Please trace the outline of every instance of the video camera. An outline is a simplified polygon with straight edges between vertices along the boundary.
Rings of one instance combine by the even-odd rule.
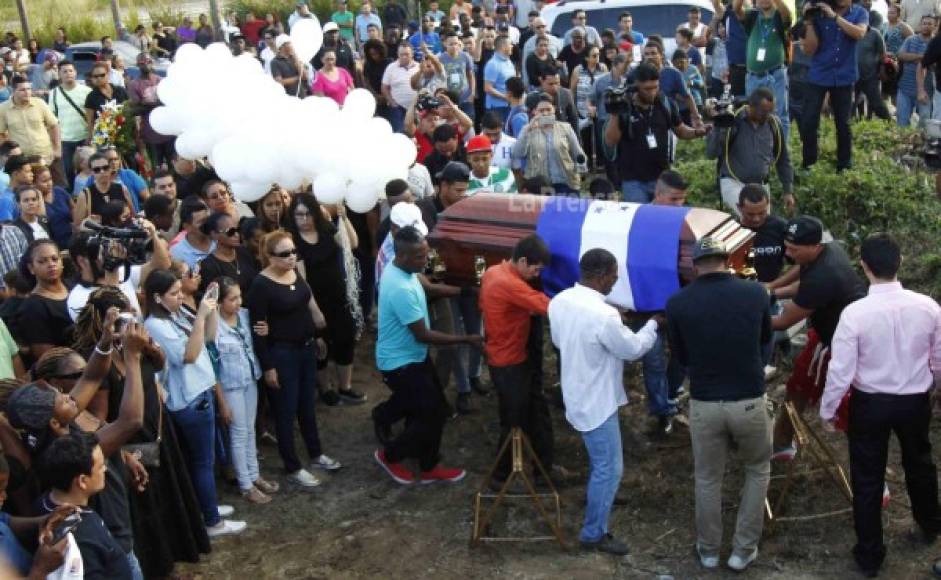
[[[822,13],[820,5],[825,3],[831,8],[835,10],[837,8],[835,0],[816,0],[807,3],[812,6],[804,13],[804,17],[809,19],[819,17]]]
[[[623,84],[618,86],[610,86],[603,95],[605,108],[610,115],[619,115],[625,113],[630,113],[633,105],[633,95],[636,91],[636,86],[632,84]]]
[[[428,94],[423,94],[418,97],[416,108],[419,112],[422,112],[438,108],[443,103],[437,98]]]
[[[735,100],[731,94],[731,84],[726,84],[723,92],[720,98],[707,100],[707,106],[714,110],[712,120],[716,128],[728,128],[733,126],[735,118],[735,109],[736,105]]]
[[[153,247],[148,232],[134,222],[124,227],[105,226],[91,220],[86,220],[83,224],[84,228],[94,233],[89,239],[89,247],[98,249],[97,254],[102,258],[104,271],[116,271],[120,266],[125,265],[125,276],[129,275],[130,265],[140,265],[146,263],[148,253]]]

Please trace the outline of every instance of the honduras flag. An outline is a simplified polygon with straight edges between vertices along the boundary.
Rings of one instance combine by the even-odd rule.
[[[614,254],[618,261],[618,280],[607,299],[609,303],[630,310],[641,312],[663,310],[668,298],[679,290],[678,255],[681,228],[689,208],[560,197],[554,197],[544,205],[537,224],[537,234],[548,244],[551,254],[551,263],[542,273],[543,288],[550,297],[574,285],[579,277],[579,260],[584,253],[593,248],[603,248]]]

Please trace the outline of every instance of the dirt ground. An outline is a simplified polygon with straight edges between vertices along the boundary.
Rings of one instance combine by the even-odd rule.
[[[730,570],[705,571],[692,553],[695,540],[692,459],[688,431],[683,424],[666,440],[650,435],[639,365],[628,365],[625,374],[631,402],[620,414],[626,470],[620,491],[629,505],[613,509],[610,526],[613,533],[630,544],[631,555],[621,558],[575,550],[583,512],[587,459],[581,439],[565,420],[561,409],[552,407],[557,464],[570,473],[561,489],[563,530],[571,548],[563,552],[555,543],[491,543],[470,549],[474,495],[492,461],[498,442],[496,397],[472,397],[476,412],[447,422],[441,451],[447,464],[466,467],[469,476],[461,483],[406,487],[395,484],[375,463],[371,454],[377,446],[369,417],[370,408],[388,395],[374,367],[372,338],[365,338],[358,348],[354,385],[368,394],[369,402],[361,406],[318,407],[318,419],[325,452],[345,465],[312,492],[287,484],[274,446],[261,446],[263,474],[282,482],[282,489],[267,506],[253,506],[240,499],[236,491],[220,483],[222,500],[236,507],[236,517],[249,521],[246,533],[214,542],[214,551],[199,564],[178,567],[200,578],[389,578],[737,578]],[[759,558],[742,576],[753,578],[860,578],[849,552],[855,540],[850,512],[821,519],[782,523],[762,540]],[[930,578],[930,564],[941,551],[912,537],[913,524],[896,446],[893,441],[890,460],[892,500],[884,515],[887,555],[882,578]],[[785,507],[786,515],[803,515],[842,510],[850,506],[822,472],[799,477]],[[548,533],[531,504],[518,501],[498,514],[493,530],[502,534]],[[725,545],[722,558],[727,558],[743,474],[732,458],[724,489]],[[844,436],[832,434],[827,437],[845,461],[846,449]],[[772,380],[769,389],[780,400],[783,377]],[[546,385],[557,381],[550,361],[546,361]],[[784,479],[773,478],[770,493],[774,499]],[[936,425],[931,438],[941,447],[941,432]],[[773,476],[782,475],[782,466],[774,466]]]

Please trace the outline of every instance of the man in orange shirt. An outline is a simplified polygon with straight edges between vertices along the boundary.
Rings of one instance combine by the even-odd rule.
[[[517,243],[513,251],[512,259],[487,269],[482,278],[479,302],[484,321],[486,339],[485,350],[490,370],[490,376],[498,396],[501,431],[500,446],[514,427],[520,426],[528,437],[537,456],[547,470],[551,468],[553,456],[553,435],[548,409],[537,370],[542,360],[530,360],[531,315],[545,316],[549,303],[549,297],[529,285],[531,281],[538,279],[544,266],[548,264],[550,257],[549,249],[538,235],[530,235]],[[494,474],[493,487],[502,487],[512,467],[508,452]],[[531,339],[541,341],[541,334]]]

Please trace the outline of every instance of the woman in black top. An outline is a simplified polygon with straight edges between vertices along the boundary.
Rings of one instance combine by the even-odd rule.
[[[197,297],[201,297],[210,283],[222,276],[227,276],[237,281],[243,294],[247,294],[253,279],[259,274],[252,253],[241,245],[241,238],[237,223],[228,213],[218,212],[210,215],[201,227],[202,232],[211,238],[216,244],[215,251],[200,262],[200,281]]]
[[[155,377],[165,364],[163,352],[152,344],[145,348],[140,359],[140,368],[144,390],[144,415],[142,428],[129,440],[130,444],[147,444],[159,441],[157,446],[159,462],[144,460],[149,480],[144,488],[128,494],[134,540],[134,548],[146,578],[166,577],[172,573],[175,562],[198,562],[200,554],[210,553],[210,542],[200,513],[198,500],[189,478],[189,473],[173,424],[162,402]],[[102,335],[102,323],[110,306],[125,312],[130,311],[127,299],[118,288],[104,286],[92,293],[76,324],[76,350],[54,349],[39,361],[34,371],[35,379],[44,379],[66,392],[72,388],[67,383],[71,374],[84,367],[84,361],[79,353],[90,355]],[[123,355],[118,349],[112,349],[111,367],[96,396],[101,404],[88,407],[102,420],[113,421],[117,418],[125,388],[126,368]]]
[[[14,192],[20,215],[13,223],[22,231],[28,242],[38,239],[45,239],[52,238],[48,220],[43,214],[43,199],[39,189],[32,185],[18,187]]]
[[[73,228],[78,232],[84,219],[91,217],[100,222],[103,213],[112,213],[107,207],[114,201],[122,201],[129,208],[134,208],[129,192],[123,185],[114,181],[115,176],[110,163],[104,152],[95,152],[89,160],[89,166],[93,174],[93,183],[81,191],[76,199],[72,215]]]
[[[297,250],[290,233],[278,231],[267,235],[262,242],[266,266],[252,283],[247,301],[253,328],[253,341],[264,375],[275,417],[279,452],[290,479],[302,487],[316,487],[321,481],[303,468],[294,446],[293,425],[296,417],[313,467],[331,470],[340,469],[340,463],[322,453],[314,408],[318,358],[326,354],[326,346],[322,339],[316,338],[317,330],[325,328],[326,322],[307,284],[295,269],[297,262]],[[267,337],[256,333],[258,322],[267,322]]]
[[[203,13],[198,18],[199,26],[196,31],[196,44],[205,49],[207,47],[213,42],[214,36],[213,28],[209,23],[208,16]]]
[[[87,126],[93,128],[96,120],[104,105],[111,101],[115,101],[119,105],[128,100],[129,96],[124,88],[109,83],[109,68],[107,64],[99,62],[94,65],[89,76],[92,90],[87,96],[84,104]]]
[[[69,291],[62,279],[63,266],[59,248],[51,239],[33,241],[28,247],[20,261],[20,274],[33,285],[33,289],[20,308],[19,319],[29,323],[20,325],[20,338],[28,349],[31,361],[38,359],[41,355],[54,346],[71,346],[73,336],[73,323],[66,304]]]
[[[376,115],[388,119],[389,108],[382,95],[381,87],[384,70],[390,63],[385,44],[379,39],[368,39],[363,46],[364,57],[361,67],[356,67],[357,85],[365,88],[371,92],[376,99]]]
[[[346,253],[352,256],[351,252],[357,245],[356,232],[347,218],[342,204],[337,208],[339,224],[335,226],[330,220],[330,216],[320,205],[312,193],[302,193],[295,196],[288,213],[292,231],[299,255],[298,271],[307,281],[318,304],[323,305],[327,326],[325,338],[327,342],[329,357],[336,367],[337,390],[343,401],[359,405],[367,400],[365,395],[353,390],[351,386],[355,341],[359,328],[353,313],[357,313],[360,326],[362,319],[355,279],[355,265],[353,280],[349,278],[344,266],[344,250],[338,242],[342,236],[348,239],[350,248]],[[325,392],[330,380],[323,373],[320,377],[322,396],[329,405],[331,397]],[[328,361],[322,361],[318,368],[325,371]]]

